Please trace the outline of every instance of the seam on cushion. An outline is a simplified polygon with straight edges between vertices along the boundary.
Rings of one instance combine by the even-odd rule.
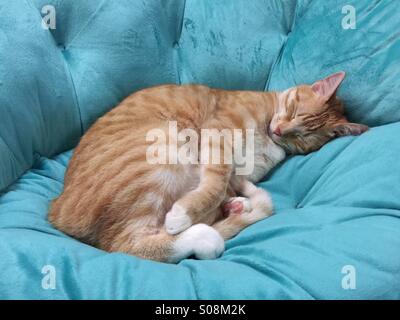
[[[193,272],[192,268],[186,266],[187,270],[188,269],[190,277],[192,281],[193,286],[193,291],[195,296],[195,300],[200,300],[199,292],[198,291],[197,282],[195,278],[194,272]]]
[[[0,136],[0,140],[2,143],[7,149],[12,158],[13,162],[20,166],[22,169],[19,174],[17,171],[17,176],[12,178],[12,180],[5,184],[3,188],[0,188],[0,197],[4,192],[6,190],[22,176],[29,168],[26,168],[20,161],[10,147],[6,142],[3,137]],[[32,162],[31,167],[33,164]]]
[[[1,141],[6,147],[7,148],[14,159],[16,163],[22,167],[24,167],[20,161],[16,156],[15,154],[10,147],[6,142],[3,137],[0,136],[0,139]]]
[[[182,14],[177,35],[175,42],[175,43],[179,43],[180,40],[182,35],[184,21],[186,9],[187,0],[184,0],[184,6],[183,4]]]
[[[80,125],[81,136],[82,136],[84,132],[84,128],[83,124],[81,108],[80,106],[76,88],[75,83],[73,79],[72,73],[68,64],[62,51],[59,53],[61,53],[64,64],[64,66],[68,75],[68,79],[72,88],[73,92],[73,98],[75,103],[76,109],[77,107],[79,117]]]
[[[288,38],[286,36],[286,38],[283,43],[275,60],[271,67],[264,86],[264,91],[266,91],[268,90],[272,75],[277,65],[281,60]]]
[[[182,34],[185,15],[186,9],[187,0],[184,0],[184,4],[182,12],[182,17],[180,23],[179,30],[178,30],[176,38],[173,44],[173,62],[178,82],[178,84],[182,84],[181,76],[180,63],[181,65],[180,52],[181,48],[180,46],[180,42]]]
[[[294,28],[297,21],[298,11],[299,10],[298,5],[298,1],[296,1],[296,5],[295,6],[293,19],[291,24],[289,33],[291,33],[293,29]]]
[[[180,48],[178,44],[177,43],[173,49],[173,62],[177,78],[178,82],[178,84],[182,84],[181,77],[181,71],[179,66],[180,64],[180,56],[179,52]]]
[[[96,9],[90,16],[86,22],[82,27],[76,34],[69,43],[70,44],[65,44],[65,49],[68,49],[73,43],[81,34],[90,24],[93,20],[97,14],[104,5],[107,0],[103,0],[98,6]]]
[[[293,20],[291,24],[289,32],[288,32],[276,58],[271,68],[265,83],[264,87],[264,91],[267,91],[269,87],[272,75],[276,67],[281,60],[283,54],[285,49],[285,47],[296,22],[296,19],[298,11],[298,1],[296,1],[296,5],[295,6]]]

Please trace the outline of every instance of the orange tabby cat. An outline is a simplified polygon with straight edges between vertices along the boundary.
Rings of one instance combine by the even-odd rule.
[[[224,91],[197,85],[166,85],[142,90],[128,97],[117,107],[97,121],[83,137],[75,151],[65,177],[65,186],[62,195],[53,202],[49,216],[51,223],[60,230],[76,238],[105,250],[124,252],[143,258],[166,262],[177,262],[192,255],[200,259],[214,259],[224,252],[224,240],[231,238],[244,228],[271,215],[273,211],[271,200],[266,191],[253,185],[288,154],[304,154],[318,149],[334,137],[349,135],[358,135],[367,130],[365,125],[349,123],[344,116],[342,104],[334,95],[345,75],[343,71],[310,85],[303,85],[280,92]],[[176,140],[169,131],[170,121],[176,121],[179,130],[189,128],[198,133],[203,129],[251,129],[254,134],[254,169],[247,175],[238,175],[235,170],[237,163],[215,163],[211,161],[187,164],[177,163],[149,164],[148,151],[151,144],[146,138],[151,130],[157,129],[165,133],[167,146],[174,144],[181,146],[186,142]],[[235,143],[218,145],[218,152],[233,151],[239,147]],[[216,148],[207,142],[207,147]],[[200,147],[206,146],[201,140]]]

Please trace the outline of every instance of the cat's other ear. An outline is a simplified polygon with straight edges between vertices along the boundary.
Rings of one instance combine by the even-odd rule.
[[[335,125],[330,129],[330,133],[335,137],[350,136],[356,136],[360,135],[365,132],[369,129],[368,126],[362,124],[352,123],[347,122],[345,123],[340,123]]]
[[[341,71],[341,72],[336,73],[316,82],[311,86],[312,90],[326,102],[327,101],[333,96],[345,77],[345,72]]]

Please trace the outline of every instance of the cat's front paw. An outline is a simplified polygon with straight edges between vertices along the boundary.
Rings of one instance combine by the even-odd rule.
[[[167,213],[165,222],[165,226],[166,230],[169,234],[174,235],[179,233],[187,229],[191,226],[192,226],[192,220],[185,209],[181,206],[177,204],[174,204],[171,210]]]

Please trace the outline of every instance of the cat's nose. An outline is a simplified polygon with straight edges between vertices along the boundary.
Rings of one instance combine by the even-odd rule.
[[[282,134],[280,127],[277,127],[273,132],[274,134],[280,137]]]

